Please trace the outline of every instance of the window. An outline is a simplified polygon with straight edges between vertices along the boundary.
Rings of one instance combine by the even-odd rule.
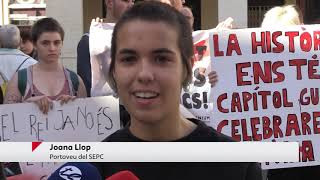
[[[46,13],[46,0],[10,0],[8,8],[9,8],[9,15],[10,23],[14,24],[18,26],[30,26],[37,20],[45,17]]]

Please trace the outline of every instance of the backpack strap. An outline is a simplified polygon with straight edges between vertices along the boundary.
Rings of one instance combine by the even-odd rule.
[[[4,74],[0,71],[0,85],[3,97],[5,96],[7,84],[8,84],[8,80]]]
[[[32,72],[32,66],[29,66],[29,67],[22,69],[17,72],[18,74],[18,88],[20,93],[22,97],[22,101],[24,101],[27,94],[30,88],[32,96],[34,96],[33,93],[34,92],[33,85]]]
[[[0,88],[0,104],[3,104],[4,98],[4,91],[3,93],[2,88]]]
[[[22,69],[18,71],[18,88],[21,95],[22,96],[26,95],[25,94],[25,92],[27,84],[28,79],[27,74],[27,68],[23,69]]]
[[[24,60],[18,67],[16,70],[16,72],[20,70],[21,66],[30,58],[32,58],[30,56],[25,59]]]
[[[66,69],[66,72],[69,84],[69,88],[71,92],[71,95],[76,96],[77,96],[78,91],[79,87],[79,82],[78,75],[74,72],[68,69]]]

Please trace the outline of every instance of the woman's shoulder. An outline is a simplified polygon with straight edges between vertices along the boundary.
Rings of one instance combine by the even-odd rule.
[[[104,139],[102,142],[137,142],[141,141],[141,140],[132,135],[129,129],[129,127],[125,127],[123,128],[119,130],[118,130]]]
[[[214,128],[207,125],[203,122],[201,120],[195,119],[188,119],[197,125],[197,127],[194,131],[184,138],[183,137],[184,141],[197,142],[234,142],[235,140],[228,136],[219,132],[215,129]]]

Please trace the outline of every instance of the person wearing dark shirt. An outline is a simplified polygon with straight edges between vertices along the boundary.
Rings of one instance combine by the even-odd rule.
[[[111,79],[110,84],[121,100],[131,116],[130,124],[106,138],[105,142],[229,142],[233,140],[196,119],[187,119],[181,116],[179,109],[181,88],[187,88],[192,76],[191,61],[193,53],[192,31],[188,22],[182,14],[171,6],[157,2],[142,2],[136,4],[121,17],[114,29],[111,48],[111,61],[109,75]],[[120,163],[106,162],[95,164],[103,178],[107,178],[120,171],[128,170],[141,179],[206,179],[211,178],[219,180],[261,180],[261,170],[257,163],[138,163]]]
[[[260,167],[253,163],[202,163],[196,162],[198,163],[99,163],[95,164],[100,170],[102,177],[108,177],[121,171],[128,170],[141,179],[191,179],[204,179],[207,177],[213,177],[218,180],[250,180],[257,180],[261,179]],[[219,133],[211,127],[206,126],[202,121],[195,119],[188,119],[197,125],[196,129],[194,130],[188,135],[179,139],[172,140],[172,142],[233,142],[231,138]],[[147,141],[137,137],[131,133],[129,127],[125,127],[104,140],[106,142],[145,142]]]
[[[91,88],[91,76],[92,78],[91,71],[90,55],[89,48],[89,34],[87,33],[85,34],[84,34],[78,44],[77,49],[77,74],[82,78],[86,88],[88,98],[89,96],[90,98]]]

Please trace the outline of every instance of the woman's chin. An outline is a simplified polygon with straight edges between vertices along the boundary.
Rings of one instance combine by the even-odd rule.
[[[132,120],[134,120],[139,121],[139,122],[147,125],[148,124],[150,125],[158,123],[162,118],[157,114],[153,112],[147,112],[139,113],[141,112],[136,112],[131,115],[132,116]]]

